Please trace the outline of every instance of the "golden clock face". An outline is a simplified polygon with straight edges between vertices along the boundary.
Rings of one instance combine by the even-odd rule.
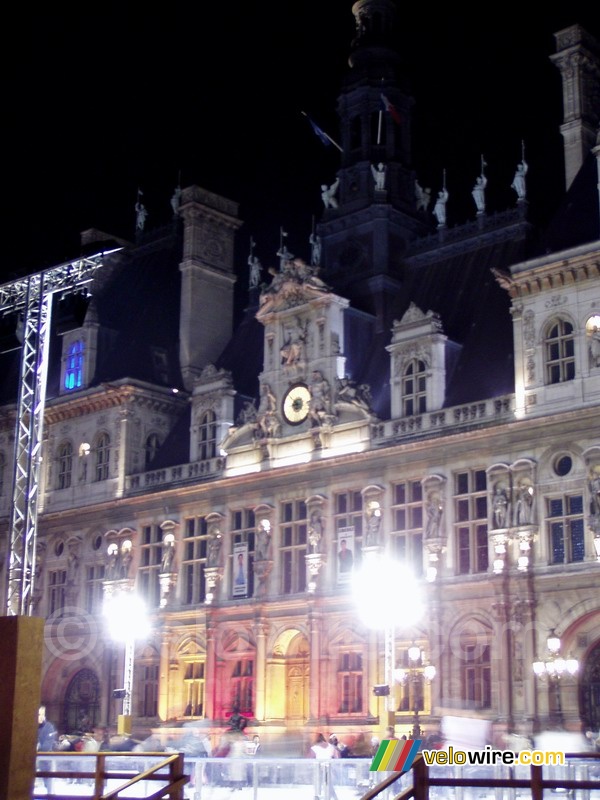
[[[309,410],[310,393],[308,387],[304,384],[295,384],[289,388],[283,399],[282,409],[284,418],[289,424],[294,425],[300,424],[307,418]]]

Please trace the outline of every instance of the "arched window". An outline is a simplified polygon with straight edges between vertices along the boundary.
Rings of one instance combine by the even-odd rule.
[[[574,338],[573,327],[571,323],[562,319],[557,319],[550,323],[547,329],[545,340],[546,384],[553,384],[573,380],[575,375]]]
[[[64,442],[59,446],[58,455],[58,467],[57,490],[65,489],[70,487],[72,482],[72,471],[73,449],[70,442]]]
[[[110,437],[105,433],[101,433],[96,440],[95,455],[95,480],[100,481],[107,480],[109,476]]]
[[[213,411],[207,411],[203,416],[199,428],[199,460],[204,460],[214,458],[216,454],[216,446],[217,430],[216,417]]]
[[[405,416],[409,416],[426,412],[426,365],[422,360],[416,359],[412,359],[406,367],[403,376],[402,388],[403,404],[403,411]]]
[[[0,452],[0,495],[1,497],[4,491],[6,478],[5,474],[6,470],[6,458],[3,452]]]
[[[463,645],[464,660],[462,664],[462,698],[466,708],[479,709],[490,708],[492,703],[491,692],[491,670],[490,645],[486,643],[465,641]]]
[[[160,445],[160,441],[158,436],[156,433],[152,433],[147,437],[145,447],[145,465],[146,469],[150,469],[153,462],[158,452]]]
[[[74,390],[82,387],[83,381],[84,344],[82,340],[77,340],[69,345],[67,353],[64,383],[65,390]]]
[[[451,632],[455,657],[455,662],[458,672],[456,676],[459,680],[460,694],[463,708],[471,710],[488,709],[492,707],[492,672],[491,651],[492,631],[489,625],[479,620],[472,619],[463,622]]]
[[[66,690],[63,711],[63,719],[62,723],[64,731],[85,733],[91,731],[100,724],[100,702],[101,698],[100,683],[98,677],[94,671],[86,668],[78,671],[71,680]]]

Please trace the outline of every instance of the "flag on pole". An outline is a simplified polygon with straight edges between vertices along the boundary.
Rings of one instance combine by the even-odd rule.
[[[332,144],[342,153],[342,147],[334,140],[324,131],[303,111],[300,113],[307,118],[315,134],[326,147]]]
[[[315,134],[321,141],[325,146],[331,145],[331,141],[327,135],[311,118],[307,116],[307,118]]]
[[[385,109],[390,114],[392,118],[398,125],[402,125],[402,118],[398,110],[382,92],[381,99]]]

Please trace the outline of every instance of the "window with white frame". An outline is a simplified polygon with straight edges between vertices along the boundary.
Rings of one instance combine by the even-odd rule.
[[[466,643],[462,645],[463,658],[460,663],[462,674],[462,698],[467,708],[479,709],[490,708],[492,703],[491,690],[491,673],[490,650],[489,644],[477,643]]]
[[[208,545],[209,540],[207,519],[203,516],[201,517],[189,518],[185,520],[183,539],[183,555],[181,567],[182,579],[182,590],[181,601],[183,605],[195,605],[203,603],[206,597],[205,569],[207,561]]]
[[[247,546],[247,556],[248,556],[246,577],[247,585],[246,595],[252,598],[254,590],[254,568],[253,570],[254,556],[256,523],[255,514],[253,509],[240,509],[232,511],[231,516],[231,531],[233,548],[232,552],[240,552],[236,549],[236,545],[243,545]],[[235,570],[235,561],[232,561],[232,571]],[[232,575],[231,585],[234,586],[234,580]]]
[[[58,450],[58,462],[57,485],[57,489],[62,490],[70,487],[72,482],[72,474],[73,448],[71,443],[67,441],[60,444]]]
[[[488,547],[487,514],[487,482],[485,470],[469,470],[454,474],[454,519],[456,562],[458,574],[482,573],[487,571],[489,562]]]
[[[48,616],[56,615],[60,615],[65,607],[66,600],[67,578],[67,571],[64,569],[50,571],[48,577]]]
[[[550,538],[550,559],[552,564],[574,563],[583,561],[585,556],[584,527],[584,503],[582,494],[567,494],[546,499],[547,516],[546,523]]]
[[[242,714],[253,714],[254,665],[254,658],[248,657],[234,661],[230,680],[231,698],[231,708],[237,707]]]
[[[203,414],[199,427],[199,441],[198,454],[199,460],[213,459],[216,455],[217,433],[217,427],[216,416],[213,411],[209,410]]]
[[[103,587],[105,575],[105,564],[96,564],[87,566],[86,571],[85,598],[85,603],[86,611],[91,614],[102,609],[104,597],[104,591]]]
[[[407,480],[393,485],[393,493],[391,544],[395,558],[408,566],[416,576],[421,576],[423,572],[423,493],[420,481],[414,480]]]
[[[306,591],[306,564],[305,557],[307,553],[307,511],[306,504],[301,500],[282,502],[281,507],[280,546],[281,570],[281,590],[283,594],[290,594]]]
[[[340,530],[347,528],[353,529],[354,535],[353,549],[354,563],[355,567],[360,563],[363,534],[363,497],[360,491],[354,490],[334,494],[334,523],[337,541],[337,548],[339,549],[340,538],[345,534],[340,535]]]
[[[573,325],[565,319],[554,319],[547,327],[544,341],[545,353],[545,372],[547,384],[555,384],[575,379],[575,342]]]
[[[84,349],[84,342],[80,340],[76,340],[69,345],[67,351],[64,378],[64,389],[68,391],[75,390],[82,387],[83,383]]]
[[[419,359],[411,359],[404,369],[402,381],[402,392],[403,412],[405,416],[410,416],[424,413],[426,410],[426,366],[425,362]]]
[[[156,433],[152,433],[146,438],[145,449],[145,468],[147,470],[152,468],[152,464],[157,454],[160,447],[160,441],[159,437]]]
[[[158,712],[159,665],[155,663],[146,663],[142,662],[136,665],[138,697],[138,717],[156,717]]]
[[[160,587],[159,576],[163,554],[162,541],[162,529],[157,525],[150,525],[142,527],[140,546],[140,559],[138,571],[138,579],[141,594],[144,598],[149,608],[157,608],[160,604]]]
[[[358,651],[340,652],[338,657],[337,684],[339,692],[339,700],[338,713],[343,714],[361,713],[363,709],[363,672],[362,653]]]
[[[203,717],[205,708],[205,663],[201,660],[196,660],[185,663],[184,684],[184,689],[185,703],[183,716],[188,717]]]
[[[107,433],[102,433],[97,436],[95,447],[95,481],[103,481],[109,478],[110,441],[110,438]]]

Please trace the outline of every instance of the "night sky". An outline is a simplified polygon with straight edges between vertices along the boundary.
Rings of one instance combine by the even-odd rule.
[[[320,184],[334,180],[339,154],[334,147],[324,148],[300,112],[305,111],[336,140],[339,136],[335,108],[354,30],[351,0],[233,2],[225,3],[81,4],[66,12],[52,3],[36,9],[21,3],[7,36],[14,54],[3,69],[5,182],[4,245],[0,275],[5,280],[77,257],[80,231],[92,226],[125,238],[134,238],[136,193],[139,186],[149,214],[146,229],[165,224],[171,217],[169,200],[180,177],[182,187],[195,183],[237,201],[245,223],[239,235],[238,263],[245,270],[250,235],[263,264],[275,263],[280,225],[289,232],[288,247],[298,255],[308,257],[307,239],[313,216],[321,215]],[[483,153],[488,165],[490,211],[514,200],[508,189],[525,140],[532,213],[541,213],[561,186],[562,174],[555,169],[563,148],[559,130],[562,95],[558,71],[547,58],[554,50],[553,33],[577,21],[600,37],[600,20],[591,3],[576,0],[555,11],[545,8],[542,21],[523,19],[523,8],[481,6],[478,12],[422,3],[402,12],[398,41],[415,98],[413,165],[422,184],[438,191],[444,167],[447,171],[449,225],[465,221],[468,205],[461,209],[460,197],[469,198]]]

